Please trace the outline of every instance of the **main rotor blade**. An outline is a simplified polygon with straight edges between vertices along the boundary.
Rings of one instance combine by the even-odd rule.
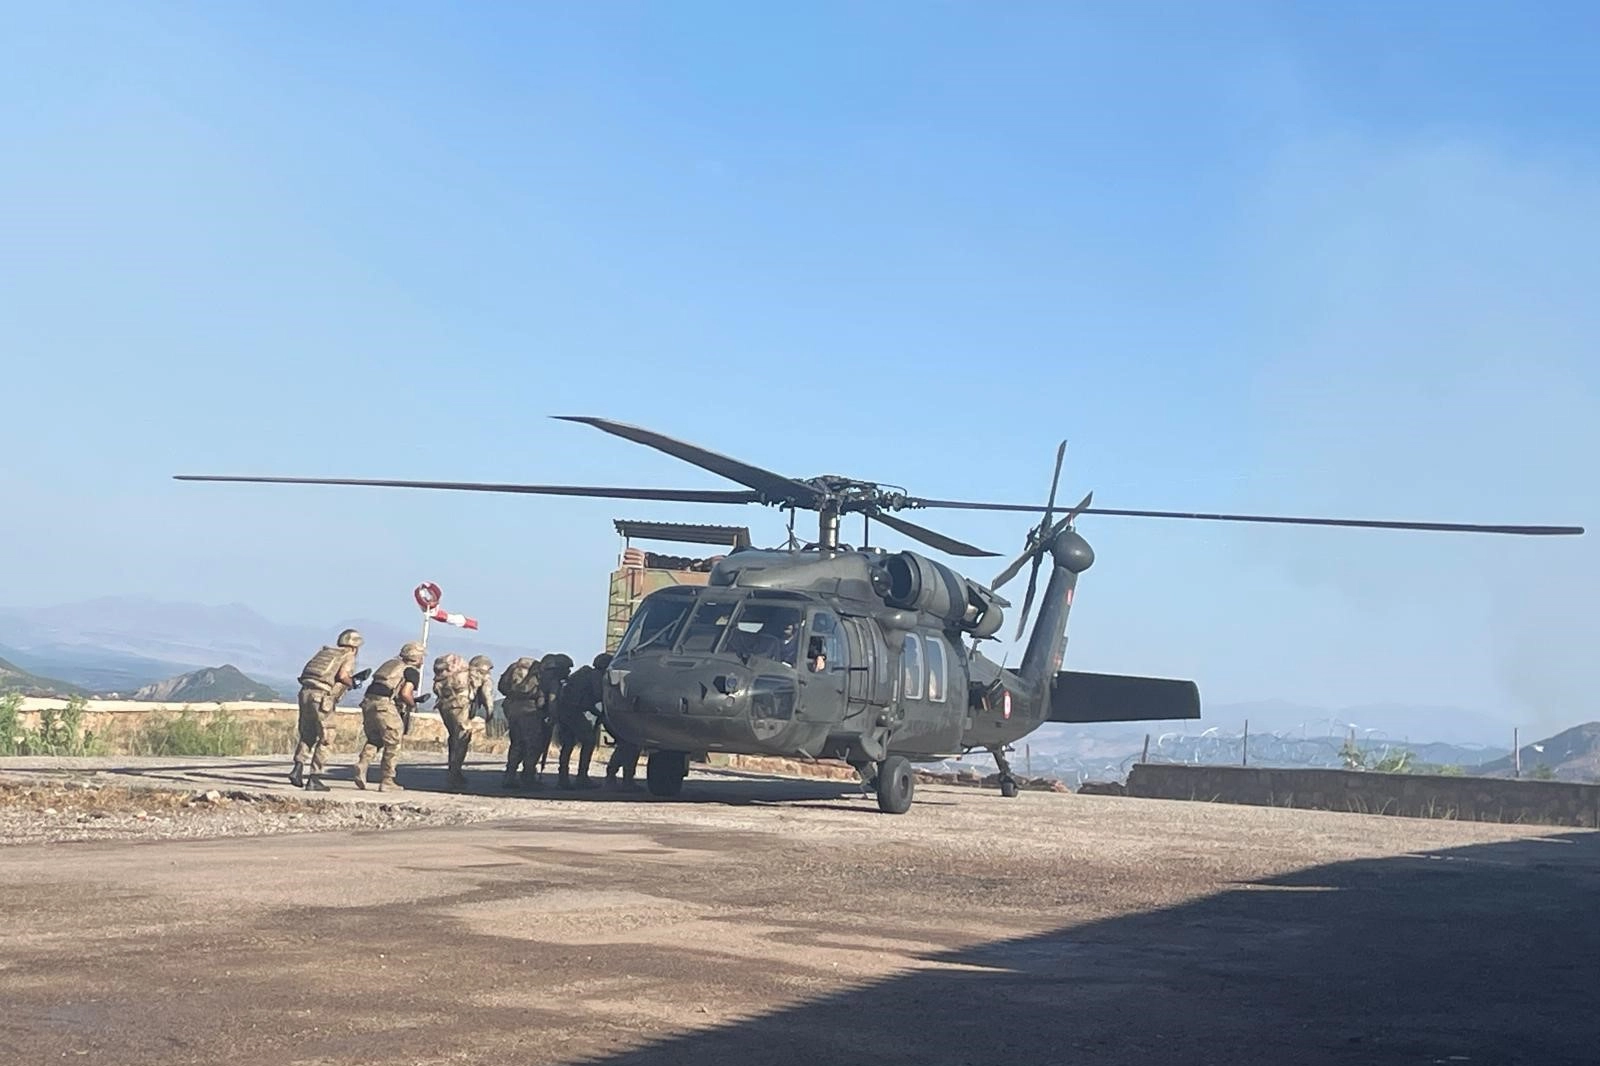
[[[656,489],[652,488],[621,488],[590,486],[565,486],[379,479],[312,478],[263,476],[175,475],[173,479],[184,481],[268,483],[412,488],[666,501],[681,502],[744,504],[760,502],[760,493],[745,491]]]
[[[815,509],[821,494],[810,485],[650,430],[602,418],[586,416],[552,416],[558,419],[587,424],[606,432],[656,449],[758,491],[770,503],[793,503],[805,509]]]
[[[912,538],[952,555],[971,557],[994,557],[997,553],[989,552],[888,514],[877,513],[873,516],[875,520]]]
[[[1083,509],[1082,514],[1304,525],[1452,532],[1471,532],[1519,535],[1582,535],[1586,530],[1581,526],[1527,525],[1427,522],[1301,517],[1215,513],[1155,511],[1099,508]],[[912,497],[907,502],[915,508],[1039,512],[1042,508],[1038,505],[1026,505],[918,498]]]

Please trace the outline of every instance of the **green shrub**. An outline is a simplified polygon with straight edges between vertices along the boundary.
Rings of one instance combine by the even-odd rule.
[[[187,706],[175,719],[164,715],[154,716],[140,727],[129,742],[130,753],[137,755],[178,756],[235,756],[245,754],[249,745],[249,738],[243,724],[230,712],[222,709],[204,721]]]

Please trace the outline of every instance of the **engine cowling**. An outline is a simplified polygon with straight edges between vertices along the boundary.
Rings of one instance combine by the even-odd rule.
[[[943,565],[907,550],[884,558],[877,566],[874,576],[874,588],[888,606],[925,612],[977,637],[991,636],[1000,629],[1004,617],[1002,608],[992,595],[973,582]]]

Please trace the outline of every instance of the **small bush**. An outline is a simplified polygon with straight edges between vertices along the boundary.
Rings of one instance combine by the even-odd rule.
[[[160,715],[143,724],[129,741],[130,754],[139,755],[180,756],[235,756],[245,754],[249,746],[249,738],[243,724],[230,712],[221,710],[203,722],[190,708],[186,708],[174,719]]]
[[[22,698],[20,694],[13,693],[0,697],[0,755],[16,755],[25,739],[25,733],[21,724],[21,712]]]

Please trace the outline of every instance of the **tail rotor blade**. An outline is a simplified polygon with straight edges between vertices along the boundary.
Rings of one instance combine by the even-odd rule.
[[[1043,551],[1034,553],[1032,570],[1022,610],[1019,615],[1017,634],[1015,639],[1021,640],[1025,631],[1029,614],[1036,590],[1038,574],[1043,557]]]

